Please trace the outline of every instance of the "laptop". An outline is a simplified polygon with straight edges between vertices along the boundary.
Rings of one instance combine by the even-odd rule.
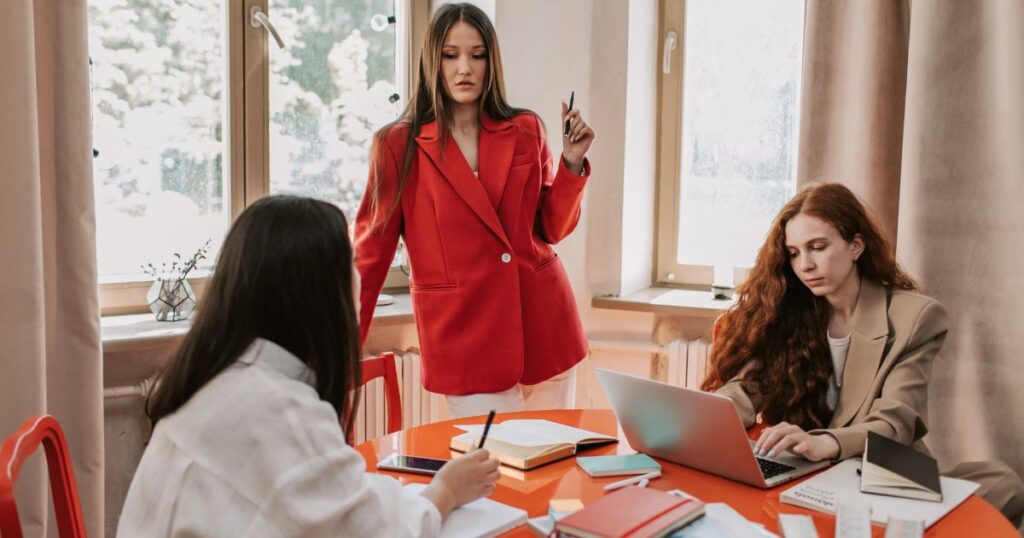
[[[598,368],[597,374],[629,443],[634,449],[652,456],[761,488],[771,488],[828,466],[829,462],[812,462],[786,452],[770,459],[756,456],[753,451],[754,441],[749,439],[733,403],[726,397]]]

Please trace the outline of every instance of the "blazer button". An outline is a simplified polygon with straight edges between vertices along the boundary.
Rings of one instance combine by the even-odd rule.
[[[508,253],[503,253],[501,256],[501,261],[504,263],[508,263],[510,262],[512,258],[510,254]]]

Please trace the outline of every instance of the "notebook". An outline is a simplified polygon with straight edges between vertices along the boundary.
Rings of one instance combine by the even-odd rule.
[[[527,522],[528,518],[526,511],[486,498],[482,498],[452,510],[441,529],[441,538],[475,538],[496,536],[515,528]],[[428,484],[415,483],[404,486],[419,494]]]
[[[869,494],[860,492],[860,479],[857,473],[861,463],[857,458],[842,462],[780,493],[781,502],[827,513],[835,514],[837,499],[841,498],[857,500],[862,500],[870,504],[872,521],[879,524],[885,524],[890,518],[924,521],[926,527],[930,527],[968,498],[980,486],[974,482],[946,477],[940,477],[941,487],[944,494],[942,502],[933,502]]]
[[[616,438],[590,431],[580,429],[545,420],[510,420],[491,425],[484,447],[503,464],[523,470],[528,470],[544,464],[574,455],[578,448],[608,444],[617,442]],[[484,425],[461,425],[456,427],[466,432],[451,438],[450,448],[463,452],[477,448]]]
[[[938,467],[935,459],[912,448],[872,432],[868,432],[861,470],[861,483],[860,488],[862,492],[941,502],[942,493]]]
[[[576,462],[590,477],[600,477],[624,475],[635,475],[644,474],[661,469],[661,465],[655,460],[645,454],[624,455],[580,457],[576,457]]]
[[[557,521],[555,527],[556,531],[583,538],[653,538],[662,537],[700,517],[704,512],[704,503],[693,498],[680,497],[650,488],[629,486],[608,494],[584,508]]]

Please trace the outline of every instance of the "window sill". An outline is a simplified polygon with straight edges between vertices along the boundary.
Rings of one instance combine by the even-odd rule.
[[[105,351],[120,351],[127,348],[148,347],[162,344],[181,337],[187,333],[191,323],[189,320],[174,322],[162,322],[154,320],[152,314],[142,314],[107,316],[101,317],[101,338]],[[395,299],[393,304],[376,307],[374,314],[374,326],[413,323],[411,296],[406,292],[391,294]]]
[[[714,318],[735,304],[735,299],[723,300],[715,300],[707,288],[692,288],[686,289],[655,287],[650,287],[621,297],[593,297],[592,302],[592,308],[643,312],[679,316],[689,316]]]

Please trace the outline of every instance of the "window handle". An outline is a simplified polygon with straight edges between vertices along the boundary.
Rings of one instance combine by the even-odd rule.
[[[677,35],[675,31],[669,31],[666,35],[663,50],[663,64],[662,69],[664,74],[667,74],[671,73],[671,58],[672,50],[676,49],[677,39]]]
[[[250,11],[251,15],[250,20],[251,27],[258,28],[262,25],[273,37],[281,50],[285,47],[284,42],[267,16],[261,9],[259,6],[252,6]]]

